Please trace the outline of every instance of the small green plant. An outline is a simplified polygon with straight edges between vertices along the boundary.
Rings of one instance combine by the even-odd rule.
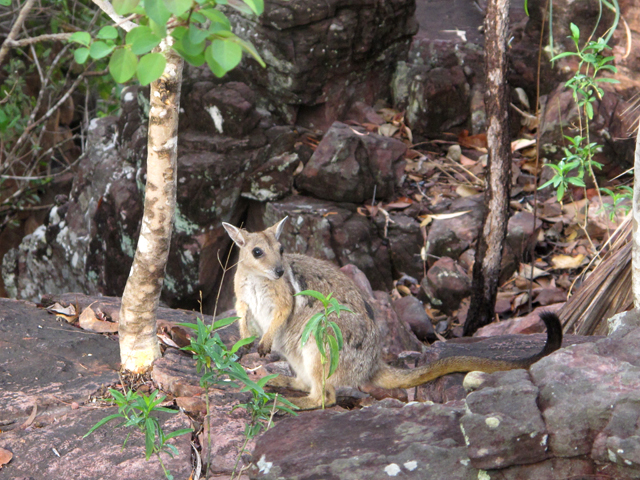
[[[629,212],[631,208],[631,201],[633,197],[633,189],[628,186],[620,186],[614,191],[607,188],[600,188],[600,191],[612,197],[612,204],[603,204],[603,208],[608,212],[610,220],[614,220],[616,214],[620,211],[624,212],[625,214]]]
[[[564,156],[557,165],[549,164],[554,170],[554,177],[538,188],[542,189],[552,185],[557,191],[558,202],[562,202],[563,197],[570,184],[586,189],[585,174],[587,172],[597,187],[597,181],[593,167],[601,169],[602,165],[594,160],[594,155],[601,149],[598,144],[589,140],[589,121],[593,118],[595,101],[603,97],[604,92],[599,83],[619,83],[616,79],[599,76],[603,72],[618,73],[616,68],[612,63],[614,56],[605,56],[604,52],[611,49],[607,44],[608,38],[600,38],[596,41],[590,40],[584,46],[580,48],[580,28],[571,22],[570,27],[571,33],[570,37],[575,45],[575,51],[561,53],[552,58],[551,62],[567,56],[577,56],[579,60],[579,65],[575,75],[564,84],[572,91],[574,101],[578,107],[578,118],[579,134],[572,137],[564,136],[569,145],[563,148]],[[574,175],[570,173],[577,169]]]
[[[341,311],[352,312],[349,308],[338,303],[331,293],[325,297],[323,294],[314,290],[305,290],[295,294],[296,296],[300,295],[313,297],[321,302],[323,306],[323,310],[313,315],[308,321],[303,331],[300,344],[304,347],[310,336],[313,333],[319,351],[321,356],[321,361],[323,368],[322,386],[323,392],[321,403],[323,410],[325,407],[325,397],[324,393],[326,381],[336,371],[339,361],[339,353],[343,346],[343,339],[341,331],[338,325],[333,321],[329,320],[330,315],[335,314],[339,317]],[[327,373],[326,366],[329,362],[329,369]]]
[[[295,405],[274,393],[265,392],[264,387],[269,380],[278,376],[275,374],[266,376],[256,381],[251,380],[238,360],[237,352],[242,347],[253,342],[256,337],[251,337],[237,341],[229,351],[216,331],[236,321],[238,317],[229,317],[217,321],[210,325],[206,325],[199,317],[196,324],[182,323],[180,325],[196,331],[196,337],[190,340],[190,345],[182,349],[193,353],[196,363],[197,372],[201,374],[200,385],[207,390],[211,385],[222,384],[238,388],[242,387],[243,392],[248,391],[251,395],[247,402],[236,406],[232,409],[243,408],[249,413],[250,419],[245,428],[244,434],[245,440],[238,454],[231,479],[235,477],[240,458],[250,440],[256,436],[263,428],[269,428],[271,419],[276,411],[282,411],[295,415]],[[205,394],[205,401],[208,417],[210,411],[209,397]]]
[[[118,413],[110,415],[102,419],[87,432],[86,437],[111,420],[124,419],[120,426],[136,428],[145,435],[145,455],[147,462],[152,455],[156,455],[167,479],[172,480],[173,477],[165,466],[160,455],[163,451],[172,457],[178,454],[177,447],[166,442],[170,439],[185,434],[191,433],[192,429],[180,429],[167,434],[163,431],[156,417],[151,414],[159,412],[176,413],[178,411],[159,406],[165,400],[166,396],[158,396],[158,390],[153,391],[150,395],[141,395],[131,390],[124,394],[114,389],[109,389],[110,393],[118,407]],[[131,432],[129,432],[123,444],[125,446]]]

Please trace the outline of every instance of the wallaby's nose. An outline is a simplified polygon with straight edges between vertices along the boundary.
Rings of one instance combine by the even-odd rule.
[[[284,268],[281,266],[279,266],[275,268],[275,273],[277,278],[281,278],[282,277],[284,273]]]

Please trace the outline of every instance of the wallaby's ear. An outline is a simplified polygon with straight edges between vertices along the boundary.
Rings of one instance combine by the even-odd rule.
[[[281,235],[284,228],[285,223],[288,218],[288,216],[284,218],[281,221],[269,228],[270,230],[274,230],[276,239],[278,239]]]
[[[246,240],[243,235],[241,230],[234,226],[228,223],[223,222],[222,225],[225,229],[232,240],[241,248],[245,246]]]

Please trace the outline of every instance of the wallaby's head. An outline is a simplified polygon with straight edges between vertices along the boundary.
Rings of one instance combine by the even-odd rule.
[[[288,217],[284,217],[281,221],[261,232],[250,233],[244,229],[240,229],[230,224],[222,222],[222,224],[230,237],[240,249],[239,260],[239,265],[244,269],[250,269],[254,274],[266,277],[273,280],[281,278],[284,273],[283,248],[278,240],[282,232],[285,223]]]

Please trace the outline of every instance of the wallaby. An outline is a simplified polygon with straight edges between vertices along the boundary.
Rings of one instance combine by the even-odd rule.
[[[359,387],[369,384],[388,389],[414,387],[449,373],[475,371],[491,372],[528,367],[561,346],[562,336],[560,321],[554,313],[547,312],[540,315],[547,328],[547,341],[541,353],[523,359],[510,361],[468,356],[448,357],[415,369],[394,368],[382,362],[379,330],[374,320],[374,311],[357,285],[336,267],[328,262],[299,254],[286,254],[279,241],[287,216],[283,220],[261,232],[251,233],[227,223],[222,224],[240,250],[234,284],[240,333],[243,339],[255,333],[261,338],[257,349],[261,356],[269,353],[272,349],[285,357],[295,373],[295,377],[279,376],[269,383],[275,386],[284,386],[307,392],[309,396],[288,399],[303,410],[317,408],[321,405],[323,368],[316,342],[310,341],[301,347],[301,338],[304,327],[310,317],[322,308],[320,302],[310,297],[293,295],[303,290],[312,289],[327,295],[331,293],[340,303],[349,307],[352,313],[342,312],[339,318],[332,318],[341,328],[344,343],[335,373],[326,380],[325,405],[336,404],[335,386]]]

